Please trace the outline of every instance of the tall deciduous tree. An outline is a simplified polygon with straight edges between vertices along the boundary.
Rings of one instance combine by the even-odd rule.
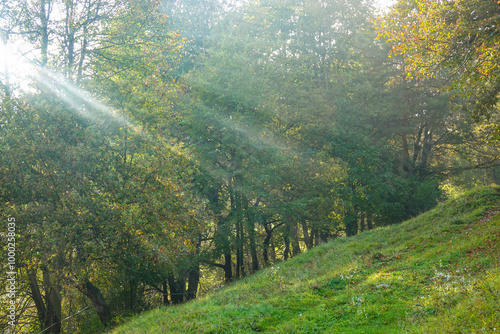
[[[63,318],[70,315],[68,307],[70,292],[76,290],[84,296],[103,325],[110,325],[115,307],[109,303],[114,291],[123,289],[113,285],[112,280],[123,273],[139,272],[135,281],[142,285],[156,286],[177,270],[180,257],[192,257],[196,252],[197,237],[201,234],[196,200],[190,196],[191,166],[181,147],[163,137],[162,120],[169,117],[169,100],[177,89],[169,74],[169,61],[178,50],[178,38],[167,30],[166,18],[155,1],[43,1],[24,3],[17,31],[37,48],[39,56],[34,61],[39,65],[40,73],[30,91],[19,96],[8,110],[3,108],[9,102],[3,98],[1,138],[2,142],[2,210],[15,215],[26,232],[19,238],[23,256],[20,260],[20,281],[30,290],[32,305],[27,294],[26,302],[35,310],[41,330],[58,333],[64,330]],[[197,283],[191,280],[190,289],[194,293]],[[85,88],[101,98],[97,100]],[[34,20],[26,19],[33,14]]]
[[[399,1],[392,9],[390,14],[386,16],[379,26],[382,36],[386,37],[393,46],[393,53],[403,55],[405,60],[406,70],[409,77],[413,76],[420,79],[437,77],[444,70],[453,76],[452,87],[457,89],[461,95],[467,97],[474,116],[478,119],[497,113],[495,106],[498,102],[500,89],[500,65],[498,57],[500,50],[500,32],[499,24],[500,6],[496,0],[477,1],[471,0],[437,1],[412,0],[414,1]]]
[[[370,25],[367,19],[368,8],[359,2],[347,4],[343,2],[333,1],[323,4],[308,2],[298,5],[293,3],[268,1],[264,3],[251,3],[227,17],[217,25],[209,39],[210,46],[198,65],[186,79],[191,104],[185,109],[185,119],[179,133],[181,138],[189,138],[189,143],[194,147],[202,169],[216,185],[210,185],[211,191],[206,190],[220,219],[215,236],[219,256],[224,254],[224,264],[217,264],[225,269],[226,281],[233,276],[231,261],[235,260],[236,276],[243,275],[244,249],[248,245],[253,270],[258,267],[256,240],[259,233],[263,236],[263,261],[267,263],[269,246],[275,236],[281,235],[283,242],[283,254],[285,258],[300,251],[299,239],[304,239],[303,234],[308,234],[307,246],[312,246],[312,239],[325,239],[335,227],[329,226],[332,201],[328,200],[333,182],[342,175],[335,160],[321,154],[330,143],[336,106],[331,95],[335,92],[332,76],[353,70],[362,55],[357,42],[364,38],[362,31]],[[325,6],[331,9],[327,14],[323,11]]]

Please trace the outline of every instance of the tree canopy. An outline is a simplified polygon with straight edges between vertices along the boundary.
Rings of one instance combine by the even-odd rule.
[[[500,6],[496,0],[478,1],[469,0],[441,1],[414,0],[416,1],[399,1],[379,25],[382,37],[386,38],[392,45],[392,54],[404,56],[406,76],[421,79],[449,76],[451,81],[450,87],[469,100],[466,107],[470,107],[475,118],[480,119],[498,112],[498,103],[500,96],[500,65],[498,55],[500,51],[500,32],[499,28],[500,18]]]
[[[431,208],[441,200],[471,186],[500,182],[498,135],[498,4],[494,1],[399,1],[388,14],[379,18],[370,2],[337,0],[311,1],[270,0],[238,2],[211,0],[161,3],[153,0],[38,0],[15,5],[14,1],[2,1],[0,27],[4,46],[23,43],[23,58],[34,69],[29,83],[16,83],[6,57],[0,85],[0,211],[3,217],[16,219],[16,281],[18,285],[15,332],[94,333],[105,330],[126,316],[163,305],[182,303],[223,284],[241,278],[275,262],[285,260],[333,238],[347,237],[381,226],[396,224]],[[1,321],[2,331],[13,325]],[[8,280],[2,279],[0,286],[5,290]]]

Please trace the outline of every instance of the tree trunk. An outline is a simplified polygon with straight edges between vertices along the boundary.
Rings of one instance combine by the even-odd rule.
[[[253,222],[249,218],[248,227],[248,232],[250,247],[250,251],[252,262],[252,272],[255,272],[259,270],[259,262],[258,258],[256,242],[255,237],[255,227]]]
[[[62,310],[60,292],[61,294],[61,288],[56,284],[51,281],[51,277],[49,269],[45,266],[42,270],[43,276],[43,283],[45,291],[46,320],[46,323],[49,333],[60,333],[61,329]]]
[[[256,220],[252,213],[253,208],[249,209],[246,203],[245,208],[247,222],[246,227],[247,225],[247,229],[249,244],[250,253],[251,261],[251,269],[252,273],[259,270],[259,263],[257,251],[256,238],[255,224]],[[258,199],[253,207],[258,206],[259,201]]]
[[[195,253],[193,257],[190,269],[188,273],[188,285],[186,297],[186,300],[191,300],[196,298],[200,279],[200,262],[198,257],[200,252],[201,246],[201,235],[200,238],[196,245],[195,249]]]
[[[4,99],[2,102],[2,108],[7,111],[7,115],[11,115],[12,110],[11,99],[10,77],[8,57],[4,57],[4,61],[3,65],[4,69],[4,82],[2,86],[4,91]],[[2,42],[3,45],[5,50],[7,47],[8,42],[9,38],[9,33],[5,31],[4,33],[3,31]]]
[[[85,25],[83,29],[83,39],[80,50],[80,57],[77,72],[77,76],[76,81],[78,85],[81,82],[83,74],[83,70],[86,56],[87,54],[87,48],[89,43],[88,36],[88,25]],[[97,7],[93,13],[93,15],[91,10],[88,10],[86,14],[86,21],[90,23],[94,19],[98,17],[99,17],[100,13],[99,14],[100,8],[101,7]]]
[[[314,246],[318,246],[320,244],[319,233],[317,229],[312,229],[311,232],[311,243],[315,242],[314,243]]]
[[[418,160],[418,156],[420,155],[422,147],[421,143],[423,130],[424,130],[425,124],[420,124],[418,133],[416,137],[414,145],[413,158],[412,162],[416,167]]]
[[[37,274],[35,269],[29,269],[28,272],[30,290],[31,290],[33,301],[34,301],[38,316],[41,323],[43,323],[44,322],[46,310],[42,295],[40,291],[37,278]]]
[[[246,201],[239,193],[234,196],[235,201],[234,206],[235,211],[236,209],[237,229],[237,277],[245,277],[244,250],[245,239],[244,226],[244,211],[246,204],[244,204]]]
[[[267,264],[269,263],[268,252],[268,251],[270,247],[271,238],[272,240],[273,229],[268,226],[268,224],[265,225],[266,236],[263,242],[263,253],[264,263]]]
[[[321,243],[327,243],[328,241],[328,234],[325,232],[320,232],[319,234]]]
[[[359,231],[361,232],[365,231],[365,214],[362,212],[360,216],[359,227]]]
[[[200,262],[196,261],[189,271],[188,276],[188,286],[186,296],[186,301],[191,300],[196,298],[197,292],[198,287],[200,279],[200,268],[199,263]]]
[[[112,315],[110,309],[105,300],[102,294],[98,288],[86,278],[79,286],[79,290],[91,301],[101,322],[105,326],[111,324],[112,320]]]
[[[231,254],[229,248],[228,248],[224,255],[225,262],[224,264],[225,282],[228,283],[232,281],[232,267]]]
[[[292,249],[292,256],[295,256],[301,253],[298,235],[298,227],[296,222],[292,222],[290,226],[291,237]]]
[[[236,249],[236,277],[240,278],[245,276],[244,267],[244,259],[243,238],[244,240],[243,226],[242,222],[239,220],[240,216],[239,214],[238,216],[238,220],[236,223],[236,238],[237,242]]]
[[[39,16],[41,24],[41,32],[40,30],[41,38],[41,67],[44,68],[48,61],[48,53],[49,33],[48,26],[51,8],[50,1],[44,0],[40,0],[40,9]]]
[[[185,278],[182,277],[177,279],[172,275],[169,275],[167,278],[169,284],[170,290],[171,299],[173,304],[179,304],[184,302],[185,288]]]
[[[304,242],[308,250],[312,249],[313,247],[313,241],[309,234],[307,223],[308,222],[304,221],[301,223],[304,237]]]
[[[137,282],[132,279],[128,279],[129,290],[128,293],[128,306],[127,304],[128,310],[134,310],[135,306],[136,306],[138,294],[137,287]]]
[[[283,239],[284,243],[283,259],[286,261],[290,256],[290,239],[286,231]]]
[[[75,22],[74,13],[74,3],[71,1],[65,1],[66,8],[65,29],[65,38],[64,43],[65,45],[67,62],[66,67],[66,76],[69,80],[72,78],[74,62],[75,60],[75,35],[74,20]]]
[[[162,283],[162,285],[163,305],[165,306],[170,304],[168,297],[168,283],[167,279],[164,279]]]
[[[357,233],[358,226],[357,215],[353,210],[349,210],[344,218],[345,230],[347,238],[348,237],[356,235]]]
[[[270,249],[271,261],[275,262],[277,257],[276,256],[276,249],[274,241],[274,238],[271,238],[270,247]]]
[[[219,213],[218,233],[222,233],[224,242],[223,249],[224,263],[223,267],[225,278],[225,282],[227,283],[232,281],[232,261],[231,248],[230,248],[228,235],[229,233],[226,224],[225,220]]]
[[[38,317],[40,322],[42,331],[46,333],[52,333],[57,334],[61,332],[61,316],[56,313],[57,308],[53,305],[56,301],[56,296],[50,296],[52,293],[51,285],[46,286],[45,291],[49,293],[45,297],[45,301],[41,293],[38,282],[36,269],[28,269],[29,284],[30,288],[37,312]],[[48,273],[44,273],[44,285],[46,284],[48,279],[50,282],[50,277],[48,277]]]
[[[409,89],[406,85],[405,90],[405,103],[404,107],[403,107],[405,111],[403,115],[403,132],[401,133],[403,148],[403,168],[405,172],[409,175],[413,175],[413,166],[411,166],[408,141],[406,133],[408,126],[408,119],[411,114],[411,98]]]
[[[371,219],[369,218],[371,217],[367,217],[366,220],[367,228],[368,230],[372,230],[373,228],[373,224]]]
[[[421,178],[425,177],[427,173],[428,159],[430,155],[432,148],[433,142],[432,144],[432,139],[433,135],[431,130],[426,131],[424,132],[424,136],[422,148],[422,153],[421,162],[419,166],[420,174]]]
[[[407,138],[405,133],[401,134],[402,138],[403,148],[403,167],[404,171],[411,175],[412,174],[412,170],[410,164],[409,156],[409,152]]]
[[[224,269],[225,282],[227,283],[232,281],[232,276],[231,249],[229,245],[229,238],[228,238],[230,229],[227,228],[225,220],[222,215],[222,207],[225,206],[221,202],[219,194],[221,190],[221,185],[217,185],[210,186],[207,194],[210,204],[211,208],[215,214],[217,221],[217,233],[221,233],[223,237],[223,243],[224,241],[223,249],[224,265],[220,266]]]
[[[496,164],[498,165],[494,165],[493,170],[493,178],[494,182],[496,185],[500,185],[500,164]]]

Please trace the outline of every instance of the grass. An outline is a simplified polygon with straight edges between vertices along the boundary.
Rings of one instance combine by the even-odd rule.
[[[287,261],[275,265],[211,293],[201,299],[179,306],[162,308],[142,314],[112,330],[113,334],[138,333],[364,333],[500,333],[500,187],[486,187],[441,204],[432,210],[404,223],[363,233],[355,237],[337,239]]]

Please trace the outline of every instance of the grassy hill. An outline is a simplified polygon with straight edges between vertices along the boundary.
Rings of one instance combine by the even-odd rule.
[[[500,333],[500,188],[489,187],[480,189],[442,204],[431,211],[399,225],[378,229],[350,238],[341,238],[220,289],[201,299],[176,307],[161,308],[138,316],[112,331],[112,333],[253,333],[257,332],[276,333]]]

